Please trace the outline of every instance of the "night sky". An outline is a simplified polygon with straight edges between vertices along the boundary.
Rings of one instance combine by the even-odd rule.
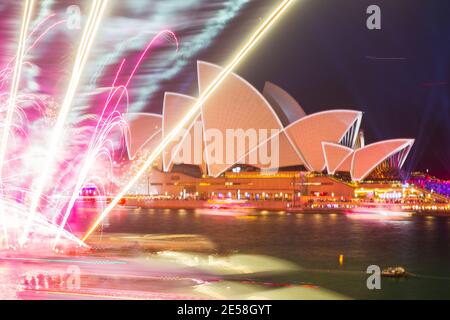
[[[366,143],[395,138],[412,138],[417,139],[404,169],[430,170],[431,174],[450,179],[450,107],[449,103],[450,45],[450,1],[438,0],[375,0],[303,0],[296,3],[283,19],[236,71],[261,91],[266,80],[273,82],[284,88],[296,98],[308,114],[334,108],[354,108],[364,112],[362,127],[365,131]],[[254,25],[247,21],[255,21],[271,8],[274,2],[258,0],[246,8],[199,58],[217,63],[225,61]],[[373,3],[381,7],[382,30],[368,30],[366,26],[366,8]]]
[[[450,42],[450,0],[298,0],[235,71],[261,91],[266,80],[285,88],[300,103],[307,113],[339,108],[357,109],[364,112],[362,127],[365,131],[366,143],[395,138],[412,138],[417,139],[404,168],[408,170],[428,170],[436,176],[450,178],[450,108],[449,104]],[[161,112],[163,95],[166,90],[197,96],[196,59],[223,65],[269,12],[280,1],[270,0],[110,0],[111,6],[101,26],[84,74],[83,85],[79,87],[70,122],[75,122],[89,112],[98,112],[94,107],[98,105],[91,93],[111,84],[122,58],[128,59],[118,82],[126,78],[137,56],[156,33],[166,28],[176,32],[181,49],[176,53],[173,41],[168,41],[155,48],[139,69],[129,89],[130,99],[129,111]],[[80,30],[70,30],[61,26],[50,32],[32,52],[28,58],[36,67],[32,69],[24,68],[24,78],[28,79],[27,92],[50,95],[58,101],[62,99],[66,85],[72,57],[80,34]],[[0,1],[1,30],[0,61],[3,65],[13,56],[23,1]],[[79,4],[84,14],[92,2],[83,0],[38,1],[36,22],[52,12],[57,14],[56,20],[64,18],[68,5]],[[381,30],[368,30],[366,26],[366,7],[376,4],[381,8]]]

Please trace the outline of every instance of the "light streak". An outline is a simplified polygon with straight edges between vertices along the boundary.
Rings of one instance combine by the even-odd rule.
[[[23,16],[18,45],[16,59],[10,91],[8,106],[5,119],[0,147],[0,181],[1,195],[3,195],[3,167],[6,155],[10,131],[15,110],[18,90],[19,88],[20,78],[25,52],[26,36],[33,10],[34,0],[26,0],[24,6]],[[3,202],[0,205],[0,213],[6,247],[8,247],[8,235],[4,219],[4,213]]]
[[[101,149],[101,145],[106,139],[108,134],[116,124],[120,123],[121,118],[117,121],[115,121],[114,116],[118,105],[122,99],[123,95],[127,93],[127,89],[130,83],[146,55],[154,45],[154,43],[164,35],[169,35],[174,39],[177,51],[179,47],[178,40],[174,32],[167,30],[163,30],[154,36],[140,55],[133,69],[124,85],[116,87],[117,80],[120,73],[125,62],[125,59],[121,63],[115,77],[110,91],[107,98],[106,102],[94,131],[93,136],[90,142],[86,159],[79,174],[76,184],[62,220],[59,230],[54,243],[54,247],[56,247],[58,243],[63,230],[66,224],[79,193],[88,175],[89,171],[93,165],[97,155]],[[103,120],[105,112],[114,96],[119,92],[120,92],[112,112],[105,121]]]
[[[17,261],[32,262],[55,263],[81,264],[94,265],[124,265],[129,264],[125,261],[113,260],[89,260],[67,259],[57,259],[41,258],[19,257],[0,257],[0,261]]]
[[[27,50],[26,53],[27,53],[35,47],[45,35],[52,30],[52,29],[61,24],[66,23],[66,20],[61,20],[59,21],[58,21],[49,26],[44,32],[42,32]]]
[[[34,2],[34,0],[25,0],[24,10],[22,24],[20,33],[16,59],[10,92],[8,108],[5,120],[0,148],[0,181],[2,174],[4,161],[6,156],[6,151],[8,143],[9,137],[9,133],[15,108],[17,96],[20,80],[20,76],[22,68],[25,52],[26,35],[29,25],[31,19]]]
[[[51,14],[50,14],[38,22],[36,25],[29,34],[27,38],[27,40],[31,38],[40,28],[43,25],[49,20],[56,16],[57,15],[53,13]]]
[[[108,0],[94,0],[82,37],[75,60],[68,88],[59,112],[57,120],[52,132],[47,154],[44,161],[42,170],[35,185],[34,192],[32,199],[27,223],[25,227],[24,233],[20,241],[21,246],[26,242],[31,223],[40,203],[40,199],[46,185],[47,180],[51,173],[59,150],[60,140],[63,135],[64,126],[72,104],[79,81],[85,65],[96,34],[101,20],[105,11]]]
[[[286,10],[295,0],[285,0],[278,5],[270,15],[252,35],[230,62],[220,73],[206,89],[191,109],[187,113],[179,123],[162,141],[149,156],[142,167],[138,171],[131,179],[125,187],[120,191],[97,219],[82,239],[83,242],[91,235],[105,217],[110,213],[123,197],[148,169],[165,148],[178,136],[180,131],[197,115],[203,105],[207,100],[219,87],[236,66],[243,60],[248,53],[258,42],[262,37],[270,28],[282,15]]]
[[[30,39],[31,39],[33,35],[37,32],[42,25],[43,25],[49,20],[55,16],[55,14],[51,14],[37,24],[31,31],[28,35],[26,39],[24,40],[24,44]],[[9,65],[16,59],[18,55],[16,53],[16,56],[15,56],[7,63],[6,68],[9,69]],[[27,51],[28,53],[28,50]],[[26,56],[26,53],[25,54]]]

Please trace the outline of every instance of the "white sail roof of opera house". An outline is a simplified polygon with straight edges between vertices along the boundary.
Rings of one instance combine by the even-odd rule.
[[[343,144],[351,148],[354,146],[362,117],[362,112],[351,110],[330,110],[309,115],[302,118],[286,127],[285,130],[295,144],[302,155],[306,166],[309,170],[320,172],[325,169],[325,159],[323,154],[322,143],[323,141]]]
[[[390,160],[394,162],[396,167],[401,168],[414,142],[414,139],[395,139],[377,142],[376,142],[354,151],[353,160],[352,158],[351,175],[353,181],[360,181],[367,177],[379,164],[386,160]]]
[[[355,150],[338,144],[323,142],[322,145],[328,173],[333,174],[338,171],[341,172],[349,172],[353,181],[360,181],[364,179],[379,165],[385,161],[389,161],[389,167],[401,168],[414,142],[414,139],[394,139],[392,140],[380,141]]]
[[[164,150],[162,155],[163,163],[163,169],[166,173],[171,170],[173,164],[177,164],[177,154],[178,156],[180,151],[187,151],[182,148],[186,146],[191,146],[196,148],[195,152],[190,152],[189,156],[182,157],[186,164],[193,164],[200,165],[205,173],[206,164],[204,161],[204,143],[196,144],[196,140],[203,142],[204,138],[202,129],[199,133],[194,126],[196,123],[201,122],[201,115],[199,114],[194,121],[186,125],[180,133],[178,137],[173,140]],[[194,97],[176,93],[166,92],[164,96],[163,108],[162,115],[163,119],[162,126],[162,137],[163,139],[169,134],[188,112],[189,108],[195,104],[196,100]],[[195,135],[201,135],[198,137]]]
[[[151,113],[127,113],[123,115],[128,127],[125,136],[125,141],[129,159],[133,160],[139,152],[143,153],[147,150],[154,148],[161,139],[162,115]]]
[[[269,139],[258,146],[249,152],[244,159],[257,159],[257,154],[262,149],[271,157],[275,157],[276,152],[278,159],[276,167],[273,162],[264,163],[264,160],[252,165],[260,169],[268,171],[272,171],[280,168],[281,167],[287,167],[303,165],[304,163],[301,156],[287,135],[285,131],[280,131]],[[272,150],[277,149],[279,150]]]
[[[255,130],[266,129],[269,133],[273,130],[281,130],[283,126],[273,109],[261,93],[256,90],[252,85],[238,75],[231,73],[222,83],[220,87],[214,92],[202,106],[202,119],[205,132],[211,129],[217,129],[223,133],[227,130]],[[198,72],[199,94],[202,94],[223,69],[222,67],[202,61],[198,61]],[[213,163],[207,159],[211,154],[211,145],[206,140],[206,153],[208,172],[211,176],[217,176],[234,165],[234,163],[226,163],[229,161],[223,161],[223,163]],[[224,149],[221,154],[227,154],[234,153],[236,162],[241,158],[250,152],[252,148],[247,143],[244,147],[244,150],[237,150],[237,143],[234,150],[227,150],[223,143]]]
[[[326,142],[322,142],[323,152],[327,170],[328,174],[334,174],[338,169],[341,171],[350,171],[351,160],[347,160],[348,170],[343,170],[340,168],[345,168],[345,161],[353,154],[354,150],[351,148],[335,143]]]
[[[266,82],[263,91],[263,95],[270,104],[273,109],[284,126],[287,126],[292,123],[307,115],[306,113],[296,100],[284,90],[278,86],[270,82]]]
[[[309,171],[322,172],[326,169],[329,174],[342,171],[349,172],[353,180],[358,181],[365,179],[375,168],[385,161],[394,162],[400,168],[403,164],[415,140],[409,139],[397,139],[378,142],[360,148],[356,143],[360,130],[362,112],[344,109],[330,110],[307,115],[297,102],[285,91],[272,83],[266,82],[263,95],[249,83],[238,75],[231,73],[201,107],[199,114],[184,129],[178,138],[167,146],[162,155],[161,166],[164,171],[169,171],[176,162],[175,156],[181,147],[190,146],[195,149],[190,158],[183,157],[183,163],[198,165],[204,174],[216,177],[237,164],[247,164],[262,169],[275,169],[286,167],[303,165]],[[152,149],[173,130],[182,118],[195,103],[195,97],[169,92],[165,94],[162,115],[147,113],[125,114],[129,129],[125,139],[130,159],[133,159],[138,152]],[[254,145],[246,144],[237,151],[237,143],[233,144],[233,159],[220,163],[212,161],[214,153],[227,153],[227,147],[223,145],[223,150],[215,150],[218,145],[212,145],[208,132],[212,130],[225,137],[229,130],[265,130],[268,134]],[[198,84],[200,96],[223,69],[219,66],[198,60]],[[271,153],[277,152],[279,159],[274,168],[272,163],[250,162],[263,148]],[[198,137],[198,128],[200,128],[200,143],[188,140]],[[278,150],[272,150],[274,145],[278,146]],[[200,160],[195,157],[201,155]]]

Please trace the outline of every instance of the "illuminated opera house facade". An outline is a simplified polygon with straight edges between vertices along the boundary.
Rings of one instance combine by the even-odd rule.
[[[266,83],[262,93],[238,75],[230,74],[218,90],[210,96],[193,122],[184,128],[183,133],[168,146],[141,184],[142,193],[165,195],[185,195],[207,198],[214,196],[254,199],[286,199],[293,200],[297,197],[330,196],[351,197],[365,185],[377,186],[388,191],[394,185],[392,181],[399,181],[399,173],[414,143],[414,139],[395,139],[366,144],[361,128],[362,112],[349,109],[330,110],[307,115],[297,101],[281,88],[271,83]],[[141,157],[155,148],[179,122],[195,102],[197,98],[175,93],[165,93],[162,114],[139,113],[126,115],[129,129],[126,139],[128,154],[131,160]],[[230,157],[234,161],[211,161],[212,155],[231,153],[225,145],[223,150],[212,144],[206,133],[212,130],[225,136],[231,130],[242,132],[266,132],[265,139],[258,139],[257,144],[243,143],[237,152],[240,156]],[[219,66],[204,62],[197,63],[199,95],[203,93],[209,84],[223,70]],[[261,161],[255,155],[262,150],[273,152],[276,145],[277,162]],[[193,150],[180,161],[175,155],[182,149],[186,154],[186,145]]]

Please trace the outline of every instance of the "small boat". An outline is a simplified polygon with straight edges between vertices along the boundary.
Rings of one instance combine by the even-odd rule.
[[[389,267],[382,270],[381,275],[385,277],[390,277],[399,278],[406,277],[407,275],[405,268],[397,266],[398,267]]]
[[[211,199],[206,206],[207,208],[212,209],[222,210],[239,209],[254,209],[254,206],[250,204],[247,200],[243,200],[223,199]]]
[[[402,220],[408,218],[412,216],[412,212],[405,211],[395,210],[395,207],[388,208],[384,208],[380,207],[380,208],[373,207],[371,208],[358,208],[350,209],[345,211],[346,215],[351,218],[357,218],[371,220]]]

